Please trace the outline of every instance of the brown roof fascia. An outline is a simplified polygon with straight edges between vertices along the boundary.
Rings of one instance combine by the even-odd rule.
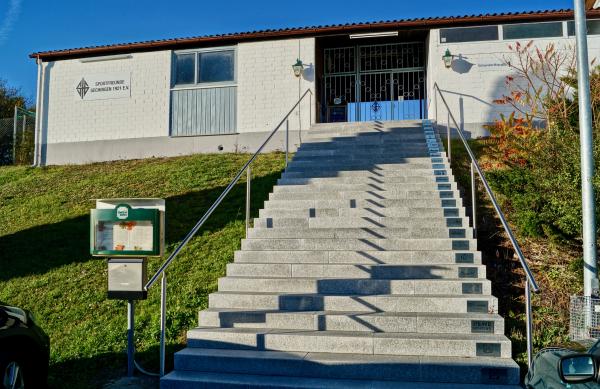
[[[389,28],[407,29],[412,28],[434,28],[483,24],[506,23],[543,20],[548,21],[565,19],[573,16],[573,12],[569,10],[561,10],[557,11],[517,13],[513,14],[495,14],[437,18],[429,18],[400,21],[391,21],[368,23],[281,29],[211,36],[181,38],[118,44],[41,52],[29,54],[30,58],[39,58],[44,61],[126,53],[189,48],[196,46],[282,38],[292,38],[329,35],[356,32],[374,31]],[[591,10],[587,12],[588,16],[600,17],[600,10]]]

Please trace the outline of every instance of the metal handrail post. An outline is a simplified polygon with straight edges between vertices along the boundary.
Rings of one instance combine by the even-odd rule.
[[[134,331],[135,323],[134,319],[135,313],[135,300],[128,300],[127,305],[127,370],[127,377],[133,377],[135,369],[135,363],[134,359],[135,351],[135,344]]]
[[[15,104],[14,110],[13,131],[13,142],[12,147],[13,145],[12,156],[13,156],[12,161],[13,164],[16,164],[16,149],[17,135],[18,115],[18,108]]]
[[[448,144],[447,150],[448,154],[447,157],[449,162],[451,162],[451,138],[450,119],[450,113],[448,110],[447,125],[447,146]]]
[[[309,129],[311,125],[312,127],[312,94],[310,94],[309,97]]]
[[[438,107],[437,92],[436,94],[434,89],[434,96],[435,112],[435,116],[436,124],[439,124],[438,115]]]
[[[288,164],[289,156],[288,158],[289,150],[289,120],[290,119],[286,120],[285,143],[285,168],[287,168]]]
[[[476,203],[476,192],[475,169],[474,164],[472,161],[470,165],[471,188],[472,215],[472,226],[475,238],[477,235],[477,230]]]
[[[533,355],[532,332],[533,329],[532,326],[532,317],[531,294],[529,281],[525,278],[525,290],[526,308],[526,312],[527,318],[526,322],[527,330],[526,328],[527,340],[528,366],[529,367],[530,369],[532,365]]]
[[[166,326],[166,308],[167,286],[166,272],[163,271],[161,281],[161,290],[160,313],[160,352],[159,356],[160,360],[160,368],[159,373],[161,377],[165,375],[165,348]]]
[[[250,164],[247,168],[246,197],[246,239],[248,236],[248,234],[250,226],[250,212],[251,190],[251,169]]]

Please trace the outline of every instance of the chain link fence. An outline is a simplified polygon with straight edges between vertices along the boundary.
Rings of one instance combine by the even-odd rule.
[[[570,337],[572,341],[582,342],[593,341],[600,338],[600,299],[586,296],[571,296],[570,303]]]
[[[34,151],[35,113],[17,107],[14,116],[10,118],[0,118],[0,165],[29,165],[33,163]]]

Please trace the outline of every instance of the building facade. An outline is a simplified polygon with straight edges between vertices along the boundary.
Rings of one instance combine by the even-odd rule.
[[[401,20],[384,22],[277,30],[106,46],[35,53],[30,56],[38,61],[38,120],[36,124],[36,160],[38,164],[60,164],[181,155],[202,152],[250,152],[255,150],[304,94],[302,100],[281,126],[289,128],[292,149],[302,141],[302,131],[308,131],[312,124],[329,122],[420,119],[429,118],[444,126],[448,117],[434,97],[434,85],[445,91],[460,127],[472,136],[486,135],[483,125],[492,122],[509,109],[492,103],[505,93],[504,79],[511,74],[509,44],[532,41],[542,49],[550,43],[567,53],[574,49],[572,11],[561,10],[529,13]],[[589,11],[589,38],[590,58],[600,57],[600,20],[598,11]],[[280,130],[266,150],[283,149],[284,131]],[[299,59],[305,67],[299,78],[293,73],[292,66]],[[442,58],[448,49],[454,57],[448,69]]]

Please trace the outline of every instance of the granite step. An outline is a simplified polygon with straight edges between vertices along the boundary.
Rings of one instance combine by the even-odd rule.
[[[313,228],[317,229],[334,228],[341,226],[345,228],[407,228],[411,230],[416,230],[424,228],[468,228],[470,222],[468,218],[464,217],[460,218],[444,217],[441,216],[424,218],[392,217],[316,217],[313,218],[306,216],[305,217],[291,218],[277,217],[279,218],[257,218],[253,219],[253,224],[254,228],[264,228],[268,229],[287,228],[296,228],[300,229]]]
[[[429,251],[425,250],[413,251],[379,251],[373,250],[355,251],[341,250],[337,251],[325,250],[293,251],[289,250],[285,251],[263,251],[239,250],[235,252],[234,259],[235,263],[254,263],[309,264],[353,264],[368,265],[379,264],[402,265],[418,265],[422,266],[431,265],[466,264],[481,264],[481,253],[477,251]]]
[[[269,292],[229,292],[219,291],[209,295],[209,308],[225,308],[294,311],[314,311],[323,310],[369,312],[373,310],[391,312],[436,313],[497,313],[497,297],[486,295],[456,295],[452,296],[444,295],[397,295],[391,294],[369,295],[336,295],[315,293],[311,294],[307,293],[302,294]]]
[[[218,283],[219,291],[228,292],[252,292],[256,291],[276,293],[313,294],[317,293],[338,295],[347,294],[359,295],[390,294],[413,295],[469,295],[478,296],[491,294],[491,285],[489,280],[471,276],[476,275],[477,267],[464,268],[472,271],[468,277],[453,279],[449,278],[441,279],[426,279],[424,274],[422,279],[406,279],[372,278],[361,278],[350,276],[346,278],[287,277],[279,277],[266,273],[262,277],[256,276],[229,276],[220,278]],[[266,266],[258,263],[254,268],[259,269]]]
[[[304,239],[300,238],[277,238],[243,239],[241,245],[242,250],[345,250],[379,250],[383,251],[390,250],[407,250],[411,251],[418,250],[438,250],[442,251],[453,250],[473,250],[477,249],[477,241],[474,239],[447,239],[441,238],[421,239],[381,238],[374,237],[372,238],[308,238]]]
[[[316,278],[322,280],[322,284],[332,283],[332,279],[347,280],[357,279],[361,281],[374,280],[401,280],[419,282],[423,280],[446,281],[470,281],[476,279],[480,279],[485,282],[486,272],[486,266],[470,264],[437,264],[433,265],[419,264],[400,265],[380,264],[335,264],[329,263],[325,264],[261,263],[242,263],[234,262],[227,264],[226,273],[228,277],[244,277],[262,279],[266,277],[277,278],[305,278],[309,281]],[[428,293],[424,290],[423,294]],[[244,280],[236,280],[240,282]]]
[[[350,239],[348,238],[365,239],[369,239],[373,238],[382,239],[424,239],[429,238],[474,239],[474,234],[472,228],[425,227],[384,227],[370,226],[372,227],[352,228],[337,228],[333,227],[325,228],[301,228],[297,227],[287,228],[251,228],[248,232],[247,239],[276,239],[283,238],[287,239],[296,238],[301,238],[306,239],[313,238],[318,239],[331,238]]]
[[[266,350],[292,352],[326,352],[348,354],[420,356],[477,357],[511,358],[511,343],[504,335],[492,334],[450,334],[428,333],[396,333],[353,331],[315,331],[280,329],[241,328],[199,327],[187,331],[187,347],[198,348],[214,348],[244,350]]]
[[[381,312],[311,311],[280,311],[237,309],[216,309],[210,308],[199,312],[199,327],[247,328],[267,328],[282,329],[347,331],[382,332],[443,333],[449,334],[458,333],[491,333],[500,335],[504,334],[504,321],[502,317],[496,314],[478,313],[407,313]]]

